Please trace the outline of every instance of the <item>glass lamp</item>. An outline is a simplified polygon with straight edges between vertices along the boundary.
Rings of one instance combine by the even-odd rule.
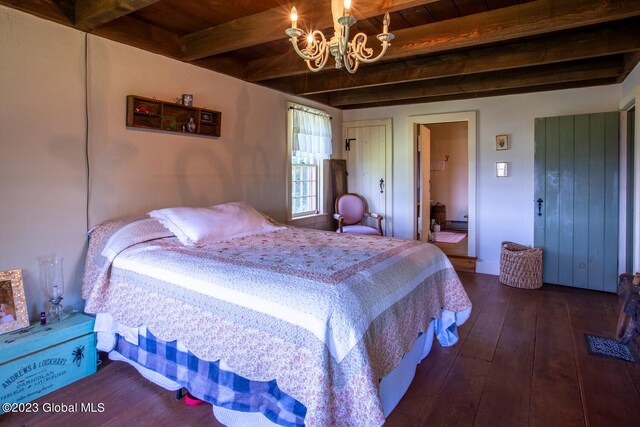
[[[62,301],[64,292],[63,265],[63,258],[55,255],[39,258],[41,274],[41,279],[47,296],[51,305],[49,309],[49,322],[54,322],[59,321],[67,317],[63,311]]]

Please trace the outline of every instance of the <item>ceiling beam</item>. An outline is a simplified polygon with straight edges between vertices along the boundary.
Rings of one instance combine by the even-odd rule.
[[[488,91],[493,90],[509,89],[576,81],[599,79],[618,76],[623,65],[622,55],[603,59],[582,61],[533,67],[520,70],[516,72],[510,70],[466,76],[446,78],[409,83],[393,84],[380,87],[373,91],[369,89],[359,89],[334,92],[330,94],[330,106],[339,107],[354,104],[364,104],[385,101],[408,99],[433,96],[440,96]]]
[[[474,47],[485,44],[502,42],[552,32],[623,19],[640,15],[640,0],[539,0],[528,3],[401,30],[393,33],[397,35],[384,59],[404,58],[416,55],[432,54],[449,50]],[[308,70],[302,59],[292,51],[284,55],[250,61],[248,71],[249,81],[258,81],[304,73]]]
[[[303,96],[308,94],[376,86],[392,83],[399,83],[517,68],[583,59],[635,51],[640,51],[640,20],[631,20],[604,28],[584,30],[576,33],[562,34],[553,37],[439,55],[420,59],[397,62],[361,68],[354,76],[340,71],[294,78],[283,78],[265,83],[282,91]]]
[[[290,25],[290,10],[283,7],[278,7],[259,13],[241,18],[183,36],[182,41],[182,59],[189,61],[272,41],[287,38],[284,32]],[[360,20],[380,15],[387,11],[392,12],[434,2],[438,0],[377,0],[357,2],[352,5],[351,14]],[[333,26],[330,1],[325,1],[319,5],[317,0],[299,0],[294,3],[299,13],[299,25],[313,25],[314,29],[324,30]]]
[[[94,28],[155,3],[160,0],[75,0],[75,27],[83,31],[88,31]]]
[[[492,97],[508,95],[530,93],[543,91],[560,90],[606,85],[610,85],[618,83],[616,78],[598,79],[534,86],[523,88],[518,88],[494,90],[470,93],[405,99],[396,101],[384,101],[367,104],[352,104],[341,108],[344,110],[402,105],[423,103],[438,102],[466,99],[475,99],[485,97]]]

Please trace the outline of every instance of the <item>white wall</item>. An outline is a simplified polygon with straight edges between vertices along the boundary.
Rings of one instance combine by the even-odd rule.
[[[446,220],[465,221],[468,214],[468,143],[467,138],[468,126],[467,122],[456,122],[452,123],[432,124],[427,125],[431,132],[431,160],[444,160],[448,156],[444,170],[430,170],[431,192],[431,200],[446,205]]]
[[[533,244],[533,222],[534,206],[533,199],[534,121],[536,117],[567,115],[618,110],[619,85],[589,88],[475,99],[344,111],[343,117],[344,121],[375,119],[391,117],[394,122],[394,188],[394,208],[395,222],[394,232],[397,237],[412,238],[413,208],[413,154],[411,136],[407,134],[409,116],[464,111],[478,111],[477,182],[477,241],[478,271],[495,274],[499,271],[500,242],[508,240],[526,244]],[[510,138],[510,151],[495,151],[495,136],[499,134],[508,134]],[[495,178],[495,165],[497,161],[509,161],[509,178]]]
[[[69,306],[77,303],[85,246],[85,207],[86,189],[84,145],[85,138],[83,60],[83,34],[0,6],[0,119],[0,199],[3,205],[0,221],[0,270],[23,269],[26,298],[31,319],[38,317],[43,308],[44,294],[39,287],[37,257],[53,253],[64,256],[64,271],[68,290],[65,294],[63,304]]]
[[[286,221],[286,192],[285,188],[286,158],[286,102],[293,98],[282,93],[104,39],[89,36],[90,75],[90,143],[92,184],[90,222],[96,224],[112,217],[139,215],[159,207],[174,205],[193,205],[202,206],[233,200],[245,200],[280,221]],[[199,136],[125,128],[126,96],[132,94],[166,100],[171,100],[183,93],[193,93],[195,105],[223,112],[221,138],[215,139]],[[334,151],[338,152],[341,127],[341,111],[324,106],[314,105],[333,116]],[[301,104],[310,105],[307,101],[298,100]]]
[[[640,62],[629,74],[625,80],[621,83],[620,88],[620,108],[622,109],[632,102],[633,102],[636,96],[637,89],[640,85]]]
[[[93,36],[88,36],[89,128],[88,136],[91,177],[89,226],[110,218],[142,215],[154,208],[181,205],[199,206],[234,200],[245,200],[281,221],[286,219],[285,159],[286,153],[286,101],[292,101],[321,108],[333,116],[334,152],[338,152],[342,125],[341,111],[312,103],[210,71]],[[0,170],[0,196],[5,205],[0,220],[0,270],[23,269],[30,318],[35,319],[46,303],[40,287],[37,257],[55,252],[65,258],[65,306],[81,309],[80,287],[86,249],[86,213],[85,110],[84,33],[0,5],[0,154],[3,166]],[[219,139],[125,128],[126,95],[132,94],[171,100],[183,93],[193,93],[194,105],[222,111],[222,135]]]

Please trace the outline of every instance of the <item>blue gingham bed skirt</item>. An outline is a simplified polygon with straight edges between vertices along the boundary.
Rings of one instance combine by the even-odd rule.
[[[304,426],[304,419],[307,411],[305,406],[279,389],[275,380],[267,382],[251,381],[232,372],[220,368],[220,362],[204,362],[190,352],[179,349],[176,342],[166,342],[157,338],[145,328],[140,329],[138,346],[127,341],[121,336],[117,336],[116,350],[125,357],[182,385],[195,397],[221,407],[244,412],[261,412],[272,422],[287,427]]]

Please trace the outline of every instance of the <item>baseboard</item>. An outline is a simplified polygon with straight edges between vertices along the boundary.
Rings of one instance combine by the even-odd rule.
[[[499,275],[500,271],[499,262],[481,261],[476,261],[476,272],[479,273],[494,275]]]

